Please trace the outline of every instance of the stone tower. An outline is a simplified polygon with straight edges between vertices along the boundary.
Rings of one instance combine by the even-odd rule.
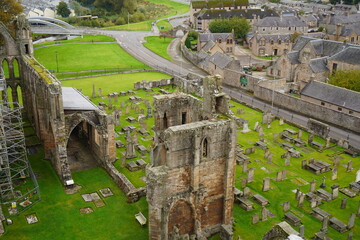
[[[236,128],[228,107],[228,97],[221,92],[221,82],[219,77],[206,77],[204,81],[204,100],[210,102],[204,102],[190,95],[177,93],[171,95],[155,96],[154,102],[155,110],[155,139],[152,151],[151,166],[147,168],[147,200],[149,204],[149,239],[178,239],[186,234],[193,239],[205,239],[216,233],[221,233],[222,239],[232,239],[232,233],[233,188],[234,184],[235,164]]]

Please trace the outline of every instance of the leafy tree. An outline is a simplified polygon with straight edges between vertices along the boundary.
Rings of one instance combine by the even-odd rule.
[[[324,31],[324,27],[322,26],[321,25],[318,29],[318,32],[323,32]]]
[[[23,11],[24,8],[19,1],[15,0],[1,0],[0,3],[0,21],[4,23],[5,25],[9,26],[9,25],[14,18]]]
[[[82,5],[85,6],[90,6],[96,1],[94,0],[75,0],[78,2]]]
[[[133,14],[137,8],[137,0],[124,0],[123,5],[123,7],[127,9],[130,14]]]
[[[197,40],[199,36],[199,32],[194,31],[190,31],[188,35],[188,38],[192,38],[193,40]]]
[[[243,18],[233,17],[235,18],[223,19],[216,19],[210,22],[209,26],[209,30],[214,33],[227,33],[234,31],[235,38],[240,38],[244,40],[245,40],[246,35],[249,31],[251,28],[251,26],[248,21],[244,18]]]
[[[57,7],[57,14],[58,14],[63,17],[69,17],[69,16],[71,12],[68,7],[67,5],[68,4],[63,1],[61,1]]]
[[[360,69],[355,69],[357,70],[337,70],[330,76],[329,77],[329,81],[328,83],[336,86],[346,88],[355,91],[360,92]]]

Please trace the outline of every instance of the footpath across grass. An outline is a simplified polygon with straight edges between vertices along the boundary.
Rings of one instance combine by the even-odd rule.
[[[72,43],[79,43],[86,42],[90,43],[99,42],[115,42],[115,39],[111,37],[103,35],[84,35],[72,39],[66,40],[60,40],[44,42],[44,43],[35,44],[34,47],[46,46],[55,44]]]
[[[120,68],[127,69],[150,69],[150,68],[131,56],[116,43],[102,44],[90,44],[75,44],[54,46],[38,49],[35,50],[35,58],[48,69],[57,72],[64,72],[100,69],[116,69]]]
[[[167,50],[167,49],[173,38],[169,38],[167,37],[165,38],[157,36],[148,36],[150,37],[145,37],[146,43],[143,43],[144,46],[155,53],[162,57],[171,61],[174,60],[168,55]]]

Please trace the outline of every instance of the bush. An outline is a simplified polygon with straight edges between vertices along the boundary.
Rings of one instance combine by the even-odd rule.
[[[119,17],[119,19],[118,17],[115,23],[117,25],[121,25],[126,24],[126,22],[124,18],[123,17]]]
[[[190,31],[188,35],[188,38],[191,38],[191,40],[197,40],[199,36],[199,33],[195,31]]]

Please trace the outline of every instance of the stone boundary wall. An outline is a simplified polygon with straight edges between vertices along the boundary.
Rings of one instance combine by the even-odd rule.
[[[107,73],[91,75],[75,77],[68,78],[58,79],[59,81],[79,79],[92,77],[96,77],[112,75],[123,74],[132,73],[149,72],[159,72],[158,70],[146,69],[136,69],[132,70],[128,70],[121,72],[117,72]],[[78,72],[68,72],[71,73],[85,73],[87,72],[91,73],[91,71],[80,71]],[[112,71],[110,68],[108,71]],[[104,70],[100,70],[98,71],[102,71]],[[96,70],[92,71],[95,72],[95,71]],[[115,71],[117,70],[116,68]]]
[[[142,196],[146,196],[146,189],[145,187],[139,188],[135,188],[133,184],[129,181],[125,175],[121,173],[109,162],[105,162],[103,166],[107,172],[111,177],[116,184],[120,187],[125,194],[127,198],[130,203],[137,202]]]
[[[188,49],[185,45],[185,41],[188,35],[188,33],[186,33],[183,37],[180,42],[180,49],[184,56],[191,62],[195,65],[198,65],[204,58],[205,57],[200,57],[197,52],[193,52]]]
[[[134,83],[134,90],[144,89],[148,88],[152,88],[166,86],[173,84],[174,84],[174,80],[173,78],[171,79],[163,79],[156,81],[149,81],[143,80],[142,82],[138,82]]]
[[[320,106],[286,94],[274,91],[274,105],[278,106],[282,108],[287,109],[324,122],[327,123],[333,124],[341,128],[345,128],[353,131],[360,134],[360,118],[341,112],[340,112]],[[273,90],[268,88],[263,87],[259,85],[255,87],[254,96],[259,99],[269,102],[271,102],[272,98]]]

